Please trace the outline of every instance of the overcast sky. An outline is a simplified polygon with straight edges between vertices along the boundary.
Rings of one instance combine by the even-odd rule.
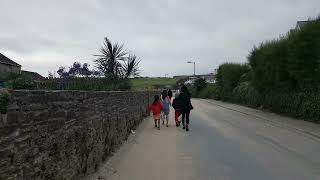
[[[99,49],[103,42],[103,38],[107,36],[113,42],[124,43],[126,48],[141,58],[141,76],[163,76],[168,73],[169,76],[194,73],[192,65],[185,62],[189,60],[196,61],[196,72],[200,74],[212,72],[220,64],[224,62],[246,62],[246,58],[252,47],[263,41],[276,38],[285,33],[291,28],[295,27],[296,21],[303,20],[319,15],[320,11],[320,0],[196,0],[50,0],[0,0],[0,52],[22,65],[22,69],[38,72],[46,77],[49,71],[56,71],[59,66],[70,66],[74,61],[87,62],[93,67],[93,54],[98,54]]]

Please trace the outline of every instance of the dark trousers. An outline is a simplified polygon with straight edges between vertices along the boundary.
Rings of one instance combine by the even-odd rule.
[[[186,123],[188,126],[189,122],[189,117],[190,111],[183,111],[181,112],[182,116],[182,124],[185,125],[185,120],[186,118]]]

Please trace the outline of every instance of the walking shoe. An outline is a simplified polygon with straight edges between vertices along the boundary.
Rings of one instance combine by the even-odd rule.
[[[186,131],[189,131],[189,128],[187,124],[186,127]]]
[[[155,123],[155,128],[157,128],[157,125]]]
[[[182,129],[186,129],[185,128],[184,124]]]
[[[160,130],[160,126],[159,125],[158,130]]]
[[[166,124],[166,127],[168,127],[168,124]]]
[[[176,122],[176,127],[179,127],[178,122]]]

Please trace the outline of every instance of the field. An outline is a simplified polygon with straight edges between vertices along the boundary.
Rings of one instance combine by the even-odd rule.
[[[170,78],[135,78],[131,80],[132,84],[133,91],[134,90],[151,89],[158,88],[162,88],[167,86],[171,86],[171,87],[175,85],[178,79]]]

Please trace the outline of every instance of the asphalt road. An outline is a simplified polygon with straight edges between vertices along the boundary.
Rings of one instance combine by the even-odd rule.
[[[193,99],[192,102],[195,108],[191,113],[190,131],[186,132],[180,128],[175,128],[172,115],[169,128],[163,126],[160,131],[155,129],[151,119],[147,119],[128,140],[126,144],[95,174],[87,179],[136,180],[172,180],[176,179],[191,180],[266,180],[274,179],[285,180],[320,180],[320,138],[313,134],[299,130],[299,125],[303,131],[303,127],[311,127],[316,131],[320,132],[320,126],[306,122],[302,122],[272,114],[238,106],[227,107],[219,102],[197,99]],[[294,128],[289,124],[295,124]]]

